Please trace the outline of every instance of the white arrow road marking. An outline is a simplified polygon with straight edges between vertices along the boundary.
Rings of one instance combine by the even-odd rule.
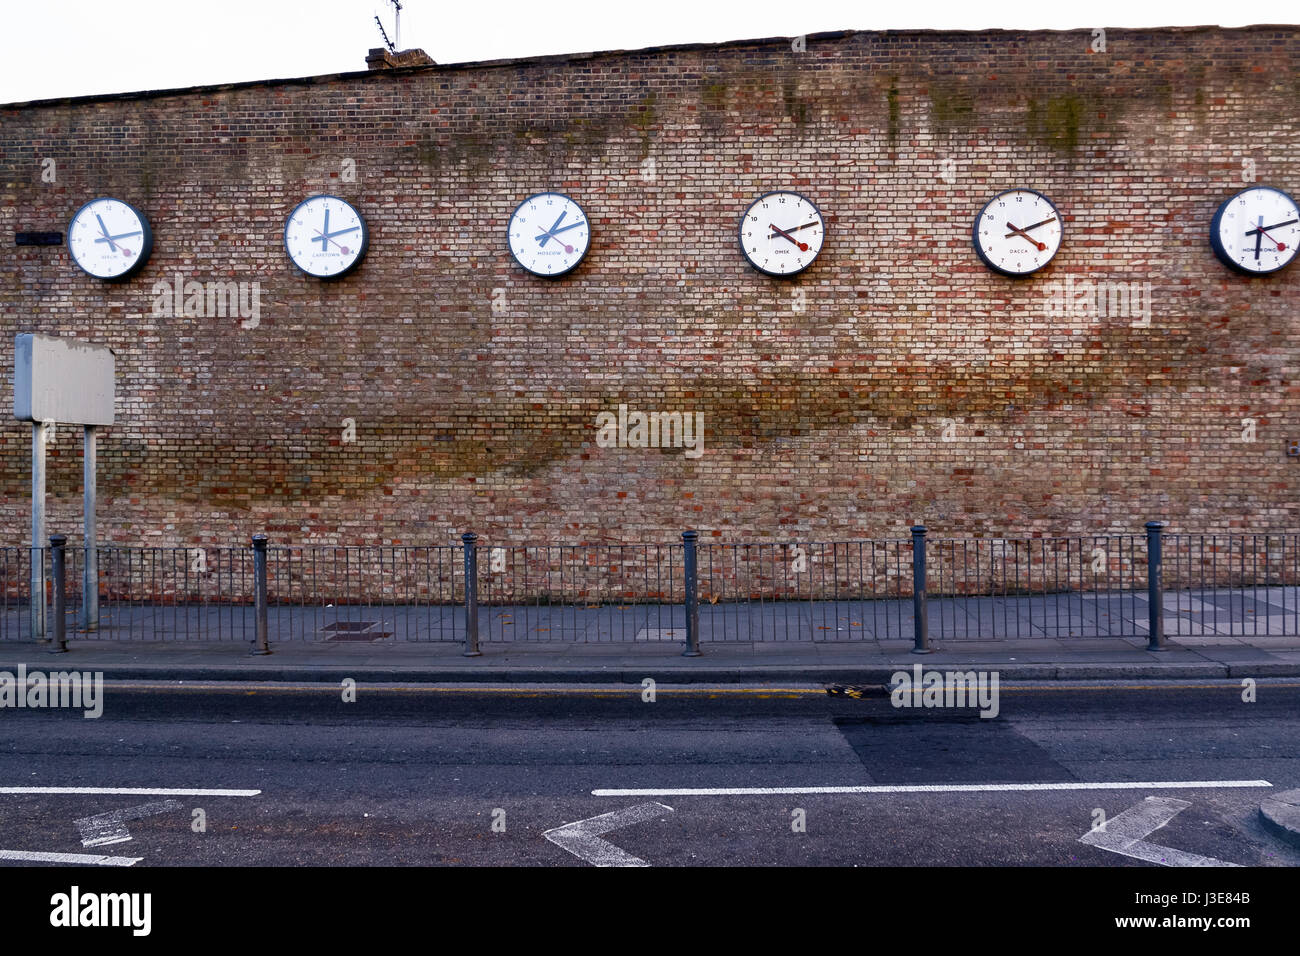
[[[83,846],[90,847],[130,841],[132,838],[125,824],[128,820],[135,820],[180,809],[183,805],[177,800],[166,800],[113,811],[76,820],[75,823],[81,833]]]
[[[77,865],[131,866],[143,859],[126,857],[14,850],[0,850],[0,860],[9,860],[25,862],[44,862]]]
[[[664,811],[673,812],[672,808],[660,803],[644,803],[571,823],[546,831],[542,834],[546,839],[592,865],[600,867],[621,866],[650,866],[645,861],[628,853],[600,837],[618,828],[644,822],[661,816]]]
[[[1170,822],[1180,811],[1190,806],[1190,802],[1173,798],[1147,797],[1140,803],[1106,821],[1104,827],[1091,831],[1080,838],[1080,842],[1108,851],[1149,862],[1170,866],[1219,867],[1237,867],[1235,864],[1146,842],[1143,838]]]

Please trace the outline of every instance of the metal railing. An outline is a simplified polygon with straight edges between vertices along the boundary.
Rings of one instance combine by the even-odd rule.
[[[296,639],[339,642],[416,641],[463,642],[466,654],[477,655],[481,641],[659,642],[698,655],[701,644],[734,641],[897,641],[921,654],[933,649],[931,641],[1115,637],[1146,639],[1149,649],[1162,649],[1167,635],[1210,640],[1231,635],[1300,636],[1300,533],[1165,534],[1160,522],[1150,522],[1145,533],[1013,538],[931,538],[917,525],[909,538],[750,544],[703,542],[690,530],[676,544],[540,546],[486,545],[468,533],[457,546],[273,546],[260,534],[246,547],[98,548],[98,606],[81,592],[85,550],[55,536],[47,549],[0,548],[0,639],[52,638],[59,622],[73,637],[166,640],[211,639],[248,642],[255,653],[269,653],[272,642]],[[44,573],[45,594],[30,602],[33,564]]]

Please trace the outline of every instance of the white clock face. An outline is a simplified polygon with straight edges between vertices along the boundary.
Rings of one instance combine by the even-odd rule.
[[[75,215],[68,228],[68,248],[73,261],[89,275],[102,279],[124,278],[144,265],[152,249],[152,235],[147,219],[129,204],[113,198],[98,198],[84,205]]]
[[[802,271],[810,266],[821,250],[825,235],[825,225],[818,207],[806,198],[794,192],[772,192],[759,197],[751,204],[742,217],[739,229],[739,238],[742,252],[753,267],[759,271],[771,276],[790,276]]]
[[[338,197],[323,195],[306,199],[292,211],[286,223],[284,238],[285,249],[292,260],[305,274],[320,278],[332,278],[340,276],[355,268],[364,255],[368,246],[368,231],[363,217],[353,206]]]
[[[1040,193],[1026,189],[1013,189],[994,196],[977,215],[973,228],[972,241],[979,256],[990,269],[1009,276],[1028,275],[1046,266],[1059,250],[1063,235],[1061,217],[1052,202]]]
[[[529,272],[543,277],[557,277],[575,269],[587,253],[590,242],[589,222],[583,210],[574,200],[562,194],[547,192],[527,197],[515,210],[508,224],[508,241],[510,250],[516,261]]]
[[[1245,190],[1226,200],[1220,207],[1211,225],[1211,242],[1217,257],[1231,268],[1250,274],[1264,274],[1282,269],[1291,262],[1300,243],[1300,212],[1294,199],[1278,189],[1261,186]]]

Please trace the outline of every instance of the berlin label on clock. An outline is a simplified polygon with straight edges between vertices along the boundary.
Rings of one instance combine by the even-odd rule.
[[[972,239],[976,252],[987,267],[1001,274],[1016,277],[1027,276],[1045,267],[1059,251],[1063,235],[1061,218],[1054,204],[1045,196],[1033,190],[1018,188],[1000,193],[989,200],[974,220]]]
[[[777,190],[760,196],[745,211],[739,224],[739,241],[743,255],[755,269],[767,275],[778,277],[792,276],[809,268],[821,250],[825,234],[824,220],[818,208],[812,201],[797,193]]]

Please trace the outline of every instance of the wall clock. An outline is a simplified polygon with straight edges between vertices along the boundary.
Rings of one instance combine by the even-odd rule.
[[[508,244],[515,261],[527,271],[536,275],[551,278],[562,276],[574,270],[586,255],[590,242],[589,222],[583,208],[569,196],[553,192],[543,192],[528,197],[521,202],[510,218],[507,231]]]
[[[1018,188],[1000,193],[989,200],[977,216],[973,225],[972,239],[976,252],[988,268],[1003,275],[1017,277],[1029,275],[1045,267],[1059,251],[1063,235],[1061,218],[1054,204],[1045,196],[1033,190]]]
[[[68,228],[68,246],[71,259],[86,273],[100,279],[123,279],[138,271],[148,259],[151,252],[153,239],[150,227],[144,216],[130,204],[114,198],[103,197],[88,202],[77,211]]]
[[[1212,248],[1221,261],[1234,270],[1248,274],[1267,274],[1282,269],[1294,259],[1300,239],[1300,212],[1294,199],[1280,190],[1265,186],[1257,186],[1242,191],[1223,202],[1212,220],[1210,234]]]
[[[341,276],[355,268],[364,256],[368,246],[368,230],[364,219],[356,208],[342,199],[329,195],[317,195],[300,202],[289,215],[284,232],[284,243],[287,254],[298,268],[308,275],[319,278],[333,278]]]
[[[767,275],[781,277],[794,275],[808,268],[821,250],[825,234],[825,225],[821,213],[812,201],[797,193],[777,190],[760,196],[745,211],[739,224],[739,240],[742,253],[755,269]]]

